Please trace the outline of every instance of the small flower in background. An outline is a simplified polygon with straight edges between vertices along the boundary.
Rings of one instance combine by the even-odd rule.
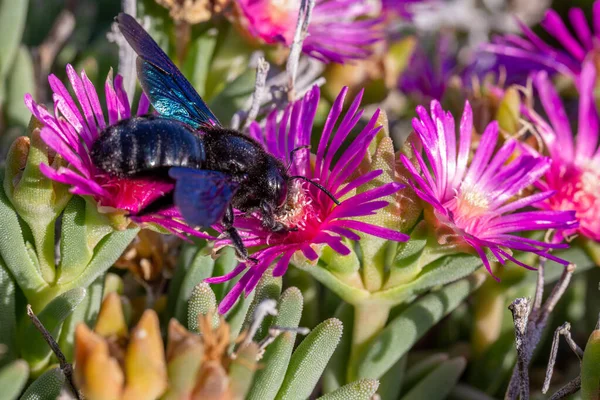
[[[441,100],[445,92],[450,79],[454,72],[457,66],[456,52],[454,50],[454,39],[449,35],[441,35],[434,43],[434,48],[428,51],[424,42],[420,40],[414,50],[408,65],[401,76],[399,83],[399,89],[406,94],[415,96],[420,101],[425,101],[434,99]]]
[[[362,0],[316,0],[308,29],[308,34],[303,43],[303,52],[326,63],[331,62],[343,63],[349,60],[368,58],[372,53],[370,46],[383,38],[379,19],[370,17],[376,10],[369,2]],[[295,32],[300,4],[299,0],[282,1],[278,0],[237,0],[237,5],[241,14],[240,23],[253,37],[258,38],[268,44],[282,43],[286,46],[291,46]]]
[[[320,139],[316,155],[310,156],[308,149],[301,149],[311,143],[312,126],[320,96],[319,88],[315,87],[305,95],[303,99],[288,106],[279,121],[276,110],[269,115],[264,130],[256,123],[250,126],[250,135],[263,144],[266,149],[289,166],[289,175],[306,177],[320,184],[342,202],[337,206],[325,192],[302,180],[294,180],[284,213],[276,219],[290,229],[286,232],[275,233],[264,227],[260,219],[253,216],[236,216],[235,225],[243,236],[244,245],[250,248],[260,248],[251,256],[259,260],[247,268],[243,262],[228,275],[206,279],[210,283],[220,283],[232,279],[246,270],[244,275],[219,305],[219,310],[222,314],[229,310],[243,291],[247,294],[251,292],[267,269],[274,263],[273,276],[283,276],[293,255],[298,252],[313,263],[320,257],[316,250],[325,244],[341,255],[348,255],[351,251],[343,242],[344,238],[360,240],[355,231],[395,241],[407,241],[408,236],[400,232],[353,219],[357,217],[372,215],[389,204],[383,198],[398,191],[403,186],[394,182],[363,192],[357,192],[361,187],[381,175],[381,170],[371,171],[353,180],[347,181],[360,165],[371,142],[380,129],[376,124],[379,112],[375,113],[367,124],[347,148],[338,152],[352,130],[361,118],[363,111],[358,109],[362,96],[362,92],[356,97],[336,129],[335,125],[340,120],[347,88],[343,89],[333,104]],[[217,246],[226,245],[228,241],[222,240]],[[337,152],[341,156],[334,161]]]
[[[547,73],[541,71],[535,75],[533,81],[548,119],[549,123],[531,109],[526,111],[546,145],[552,164],[546,172],[544,181],[537,183],[543,190],[556,191],[555,195],[538,204],[541,208],[549,210],[575,210],[580,227],[558,231],[556,239],[559,241],[577,232],[596,241],[600,241],[600,149],[598,145],[599,134],[598,117],[595,105],[594,93],[596,70],[592,60],[584,62],[580,78],[579,91],[579,118],[577,126],[577,136],[574,138],[566,111]]]
[[[155,213],[142,216],[134,216],[143,208],[172,189],[174,184],[145,178],[121,178],[109,176],[96,168],[93,164],[89,152],[94,142],[106,127],[133,116],[128,98],[123,88],[123,78],[118,74],[113,83],[112,72],[108,75],[105,86],[108,125],[96,91],[84,71],[79,77],[71,65],[67,65],[67,75],[83,114],[62,82],[54,75],[49,75],[49,83],[53,92],[54,106],[54,116],[43,106],[36,103],[28,93],[25,97],[26,105],[35,117],[44,125],[40,134],[45,143],[70,164],[70,168],[61,167],[56,170],[45,164],[40,165],[41,172],[51,179],[69,186],[72,193],[83,196],[90,196],[96,201],[99,211],[111,215],[130,215],[131,220],[140,224],[156,224],[178,235],[187,233],[202,237],[207,236],[195,230],[184,223],[175,207]],[[139,102],[136,115],[148,114],[149,100],[143,94]],[[123,228],[123,221],[118,221],[119,228]]]
[[[549,250],[566,246],[546,243],[515,235],[533,230],[568,229],[577,227],[574,211],[516,211],[549,198],[555,192],[547,191],[530,195],[510,202],[513,198],[540,178],[550,168],[550,159],[523,154],[515,156],[516,140],[507,140],[492,158],[493,153],[498,141],[498,123],[490,123],[481,137],[478,147],[469,166],[467,166],[470,153],[473,128],[473,118],[470,104],[466,102],[460,124],[457,144],[454,119],[451,113],[444,111],[438,101],[431,101],[431,117],[423,106],[417,107],[418,118],[413,119],[413,126],[427,157],[428,165],[419,152],[415,151],[420,171],[402,154],[402,162],[411,173],[411,185],[419,197],[431,205],[435,219],[445,228],[446,242],[455,239],[470,246],[478,253],[489,272],[493,275],[490,264],[485,253],[488,249],[501,264],[508,260],[527,268],[531,267],[515,259],[511,250],[530,252],[566,265],[568,262],[549,254]]]
[[[182,22],[192,25],[207,21],[209,21],[213,16],[215,14],[221,13],[231,0],[156,0],[156,3],[168,9],[170,17],[177,23]]]
[[[498,56],[496,63],[504,65],[510,73],[514,71],[523,77],[527,76],[529,72],[544,70],[553,73],[560,73],[577,79],[582,71],[582,64],[589,55],[599,50],[598,45],[600,37],[600,31],[597,30],[600,23],[600,1],[594,1],[593,22],[592,27],[588,23],[584,11],[579,8],[571,8],[568,15],[571,25],[571,29],[562,21],[560,15],[554,10],[548,9],[541,23],[546,32],[554,38],[563,48],[556,48],[547,43],[521,21],[519,25],[524,37],[511,34],[495,38],[494,42],[482,45],[482,51],[492,53]]]

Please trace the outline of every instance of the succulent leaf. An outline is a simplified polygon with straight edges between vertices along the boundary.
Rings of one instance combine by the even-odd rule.
[[[466,368],[466,361],[463,357],[458,357],[444,362],[436,368],[411,389],[408,393],[401,398],[401,400],[415,400],[422,399],[441,400],[446,398]]]
[[[336,318],[331,318],[318,325],[302,342],[294,352],[291,358],[284,380],[276,398],[279,399],[287,399],[308,398],[312,392],[336,347],[339,343],[343,330],[342,322]]]
[[[65,376],[58,366],[46,371],[39,377],[31,383],[25,392],[20,398],[20,400],[34,400],[57,399],[59,398],[65,382]]]
[[[29,374],[29,369],[26,361],[21,360],[17,360],[0,369],[0,387],[2,391],[2,398],[9,400],[16,399],[21,392],[27,381]]]
[[[341,303],[335,313],[335,318],[339,319],[346,328],[343,333],[338,346],[330,359],[323,376],[323,387],[325,393],[332,392],[343,386],[346,382],[348,362],[351,350],[352,338],[350,327],[352,327],[354,322],[354,309],[349,303]]]
[[[0,346],[2,349],[0,356],[0,366],[3,366],[15,358],[16,334],[17,325],[16,304],[16,288],[14,283],[3,262],[0,256],[0,299],[3,299],[0,303]]]
[[[275,398],[285,376],[287,367],[291,357],[296,337],[295,332],[284,332],[277,337],[273,343],[268,346],[261,360],[262,367],[257,371],[249,394],[247,398],[250,400],[254,399],[259,400],[271,400]],[[298,327],[302,313],[303,305],[303,299],[301,291],[294,287],[289,288],[281,295],[278,306],[278,314],[273,322],[273,326],[294,328]]]
[[[336,390],[319,398],[319,400],[371,400],[379,387],[379,382],[374,379],[362,379],[343,386]]]
[[[184,278],[177,294],[177,298],[174,316],[183,324],[187,323],[188,317],[188,304],[193,291],[196,286],[212,275],[214,264],[215,263],[211,256],[201,249],[195,255]]]
[[[64,293],[58,296],[45,307],[38,315],[39,320],[52,336],[53,338],[57,339],[64,321],[72,313],[85,297],[86,290],[82,288],[77,288]],[[40,371],[47,363],[51,355],[51,350],[41,334],[30,320],[26,320],[22,329],[19,340],[23,358],[28,362],[32,370],[36,372]]]
[[[600,399],[600,329],[596,329],[591,334],[586,345],[581,366],[581,394],[583,399],[597,400]]]
[[[357,373],[359,377],[379,378],[407,352],[414,344],[420,338],[433,326],[453,310],[473,291],[480,286],[484,278],[473,274],[471,277],[461,280],[429,294],[414,302],[399,315],[392,320],[388,324],[373,340],[363,354]],[[389,352],[388,349],[395,349]]]
[[[209,284],[204,282],[201,282],[195,286],[188,302],[188,309],[187,326],[188,330],[198,333],[198,316],[211,314],[213,326],[217,326],[219,322],[219,317],[217,311],[216,313],[217,307],[216,297]]]

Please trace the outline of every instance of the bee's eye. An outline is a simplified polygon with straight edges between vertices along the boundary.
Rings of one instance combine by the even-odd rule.
[[[284,206],[287,200],[288,189],[287,182],[283,180],[279,183],[278,188],[277,197],[278,195],[277,204],[278,208],[280,208]]]

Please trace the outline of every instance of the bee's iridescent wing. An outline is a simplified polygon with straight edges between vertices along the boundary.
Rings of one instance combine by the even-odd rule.
[[[188,224],[194,226],[209,227],[214,224],[221,221],[239,185],[238,183],[233,181],[230,176],[222,172],[207,170],[201,170],[179,167],[174,167],[169,170],[169,176],[175,180],[174,202],[181,214]]]
[[[117,17],[119,28],[128,42],[138,55],[137,65],[139,80],[144,91],[149,98],[153,106],[161,116],[176,119],[193,127],[221,125],[218,120],[192,86],[170,59],[138,22],[131,16],[121,12]]]

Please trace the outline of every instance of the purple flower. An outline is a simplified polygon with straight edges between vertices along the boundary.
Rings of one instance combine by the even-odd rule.
[[[232,279],[245,271],[245,273],[219,305],[219,311],[223,313],[229,310],[244,290],[246,294],[251,292],[267,269],[274,264],[273,276],[283,276],[293,255],[299,253],[311,262],[318,261],[320,248],[325,244],[341,255],[348,255],[351,251],[344,243],[344,238],[359,240],[359,235],[355,231],[395,241],[406,241],[408,236],[399,232],[355,219],[373,214],[389,204],[384,198],[398,191],[403,186],[395,182],[362,191],[363,186],[382,174],[382,170],[375,170],[358,177],[352,177],[364,157],[370,143],[380,129],[376,124],[379,111],[374,114],[368,123],[345,149],[341,148],[351,131],[361,118],[363,111],[358,109],[362,96],[362,91],[354,100],[345,115],[341,117],[347,87],[343,89],[335,101],[328,116],[315,155],[306,148],[299,149],[291,157],[291,151],[310,144],[313,122],[319,101],[319,90],[316,86],[301,100],[289,105],[279,120],[276,110],[269,115],[264,128],[255,123],[251,127],[251,137],[262,143],[266,150],[290,166],[289,175],[306,177],[320,184],[342,202],[337,206],[328,195],[314,186],[302,180],[292,180],[291,194],[282,214],[276,216],[277,220],[293,230],[275,233],[265,228],[258,217],[251,215],[237,215],[235,225],[243,236],[246,247],[258,249],[252,256],[259,260],[256,264],[241,264],[226,276],[206,279],[210,283],[220,283]],[[227,245],[228,241],[223,239],[217,246]]]
[[[402,162],[411,174],[411,185],[420,198],[431,205],[431,210],[438,224],[447,231],[447,238],[469,245],[477,252],[488,270],[492,275],[490,264],[485,253],[489,251],[502,265],[508,260],[527,268],[531,268],[514,258],[511,250],[530,252],[565,265],[569,263],[548,253],[551,249],[562,248],[566,245],[551,244],[515,235],[526,231],[553,229],[568,229],[576,227],[575,213],[571,211],[516,211],[550,197],[555,192],[547,191],[514,199],[520,192],[538,180],[551,167],[549,158],[521,154],[515,156],[516,141],[508,140],[493,154],[498,141],[498,125],[495,121],[489,124],[485,130],[470,165],[468,165],[473,127],[473,118],[471,106],[467,101],[460,122],[458,144],[456,139],[455,124],[452,114],[444,111],[438,101],[431,101],[431,117],[421,105],[416,110],[419,118],[413,119],[413,127],[421,142],[427,158],[427,163],[415,148],[415,153],[420,171],[402,154]]]
[[[107,122],[95,88],[84,72],[79,76],[71,65],[66,65],[67,75],[79,105],[75,103],[68,90],[55,75],[49,75],[49,84],[53,92],[54,116],[42,105],[36,103],[29,94],[25,94],[25,104],[36,118],[44,125],[40,133],[41,137],[48,146],[69,163],[69,168],[61,167],[56,170],[45,164],[41,164],[40,171],[49,178],[69,186],[72,193],[93,198],[96,202],[100,212],[116,215],[130,215],[130,219],[139,224],[156,224],[178,235],[188,233],[207,238],[210,237],[193,229],[184,223],[175,207],[155,213],[142,216],[134,215],[146,206],[173,189],[172,183],[144,178],[121,178],[110,176],[94,166],[89,152],[94,142],[106,128],[132,116],[131,106],[124,90],[122,77],[117,74],[113,84],[111,71],[108,76],[105,84],[106,106],[108,118]],[[149,112],[149,100],[143,94],[139,102],[136,114],[140,116]]]
[[[365,59],[371,55],[371,45],[383,38],[379,19],[369,17],[374,10],[371,4],[364,0],[316,0],[308,30],[308,34],[303,43],[303,52],[324,62],[332,62],[343,63],[348,60],[359,59]],[[297,22],[300,4],[299,0],[282,1],[276,0],[237,0],[236,4],[240,10],[242,26],[253,36],[269,44],[281,43],[288,47],[292,44]]]
[[[589,26],[582,8],[570,8],[568,15],[572,28],[568,28],[562,20],[557,12],[551,9],[547,11],[541,25],[562,47],[556,48],[546,43],[523,23],[519,22],[524,37],[513,35],[507,35],[495,38],[494,42],[483,45],[482,50],[496,54],[499,58],[496,64],[503,64],[510,73],[517,69],[524,77],[529,72],[537,70],[544,70],[554,73],[558,72],[575,78],[579,78],[582,68],[582,63],[590,53],[597,51],[600,38],[600,1],[596,1],[593,6],[593,27]]]
[[[407,67],[400,78],[399,84],[399,88],[403,93],[415,96],[421,101],[434,99],[441,100],[445,92],[449,80],[456,68],[457,64],[456,55],[452,50],[453,38],[447,35],[442,35],[435,42],[435,47],[431,53],[434,54],[428,54],[423,42],[420,41],[415,48]]]
[[[428,3],[434,3],[438,0],[381,0],[382,8],[382,13],[386,15],[397,15],[407,20],[412,19],[415,9],[419,4]]]
[[[596,79],[596,71],[592,60],[588,60],[584,62],[580,77],[579,92],[579,115],[576,138],[575,139],[565,109],[546,72],[539,72],[534,77],[534,83],[547,116],[549,123],[532,110],[526,112],[544,141],[553,164],[546,172],[544,181],[538,184],[543,190],[556,191],[555,195],[539,203],[539,207],[549,210],[575,210],[579,226],[557,232],[557,241],[577,232],[596,241],[600,241],[600,149],[598,145],[599,134],[598,117],[595,104],[594,91]]]

